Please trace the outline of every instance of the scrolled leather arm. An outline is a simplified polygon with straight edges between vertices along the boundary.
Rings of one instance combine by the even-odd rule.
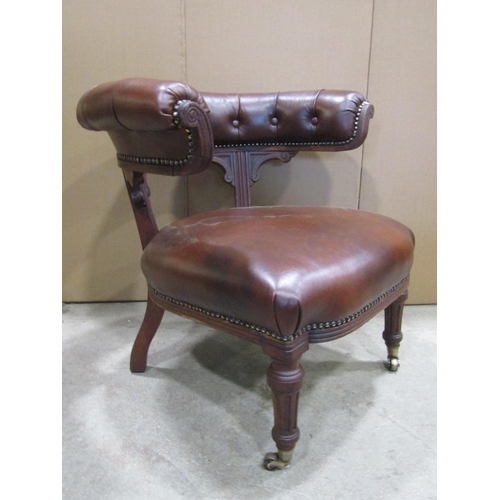
[[[213,155],[214,144],[211,126],[208,118],[209,110],[200,94],[189,86],[183,83],[139,78],[134,78],[98,85],[82,96],[77,107],[77,117],[80,124],[86,129],[107,131],[117,151],[118,164],[122,169],[146,173],[155,173],[167,175],[187,175],[202,171],[209,165]]]
[[[201,94],[188,85],[183,83],[142,78],[131,78],[123,80],[98,85],[83,95],[77,106],[77,117],[80,124],[85,128],[93,130],[117,131],[121,130],[136,131],[156,131],[175,130],[177,126],[174,115],[176,105],[181,101],[189,101],[198,103],[208,114],[208,109]]]

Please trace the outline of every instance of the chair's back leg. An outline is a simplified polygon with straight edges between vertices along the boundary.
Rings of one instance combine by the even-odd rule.
[[[385,310],[385,328],[383,334],[383,338],[387,346],[388,356],[387,369],[394,372],[398,370],[400,364],[399,359],[399,349],[403,336],[401,329],[404,304],[408,296],[408,292],[406,292],[400,296],[390,305]]]
[[[123,170],[127,190],[139,233],[142,247],[144,249],[154,236],[159,232],[150,201],[150,192],[146,178],[146,174],[138,172]],[[147,355],[150,344],[161,322],[164,312],[162,308],[152,301],[148,295],[147,307],[144,318],[132,349],[130,361],[130,370],[135,373],[145,371],[147,364]]]
[[[163,309],[152,301],[150,297],[148,297],[146,310],[143,322],[136,338],[132,349],[130,361],[130,370],[135,373],[144,372],[146,368],[148,351],[150,344],[161,322],[164,313]]]

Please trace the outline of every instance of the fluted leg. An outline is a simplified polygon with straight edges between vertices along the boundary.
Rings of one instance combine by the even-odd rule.
[[[164,312],[164,310],[152,301],[150,297],[148,297],[146,312],[141,326],[132,349],[130,361],[130,370],[135,373],[144,372],[146,368],[148,351],[150,344],[161,322]]]
[[[299,438],[299,430],[297,423],[299,392],[301,388],[304,374],[304,372],[297,360],[288,364],[274,359],[267,371],[267,380],[273,395],[274,417],[275,422],[272,431],[272,436],[277,445],[278,453],[268,453],[265,457],[264,465],[269,470],[282,469],[289,465],[292,458],[294,447]]]
[[[399,355],[399,347],[403,337],[401,329],[404,304],[409,294],[406,292],[398,298],[389,306],[385,310],[385,328],[383,334],[383,338],[386,344],[388,352],[388,356],[387,367],[389,371],[396,372],[400,366]]]

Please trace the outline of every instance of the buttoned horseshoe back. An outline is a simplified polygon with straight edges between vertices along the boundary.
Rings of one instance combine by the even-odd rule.
[[[203,93],[202,97],[210,110],[210,121],[212,126],[216,148],[240,146],[324,146],[347,145],[355,139],[358,131],[358,120],[363,107],[369,104],[360,93],[320,90],[308,92],[287,92],[263,94],[236,94],[232,95]]]
[[[360,92],[323,90],[301,92],[285,92],[258,94],[230,94],[200,93],[185,83],[136,78],[98,85],[82,96],[77,107],[77,117],[82,126],[90,130],[106,130],[116,147],[119,166],[124,169],[168,175],[187,175],[198,172],[207,167],[214,156],[228,149],[238,148],[247,151],[285,151],[292,154],[302,151],[341,151],[359,147],[367,136],[369,119],[373,114],[373,108]]]

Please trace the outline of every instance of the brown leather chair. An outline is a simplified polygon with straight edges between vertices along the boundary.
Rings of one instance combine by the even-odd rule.
[[[384,339],[388,349],[387,367],[393,372],[399,368],[398,349],[402,339],[401,324],[403,305],[406,300],[415,238],[407,227],[387,217],[357,210],[317,207],[282,206],[250,207],[250,187],[258,178],[258,168],[269,159],[288,161],[300,151],[344,151],[359,147],[366,137],[373,107],[360,93],[340,91],[289,92],[261,94],[222,94],[200,93],[184,83],[135,78],[99,85],[80,98],[77,113],[80,124],[90,130],[106,130],[116,148],[118,164],[122,169],[143,247],[142,268],[149,287],[146,314],[131,353],[131,372],[145,371],[149,345],[159,326],[165,309],[257,344],[272,358],[266,377],[273,394],[275,424],[271,433],[279,452],[266,454],[264,462],[266,469],[281,469],[289,465],[299,434],[297,423],[298,399],[304,373],[299,361],[309,344],[330,341],[349,334],[385,308]],[[187,217],[158,230],[150,203],[146,174],[188,175],[203,171],[213,161],[225,168],[225,179],[235,187],[237,207]]]

